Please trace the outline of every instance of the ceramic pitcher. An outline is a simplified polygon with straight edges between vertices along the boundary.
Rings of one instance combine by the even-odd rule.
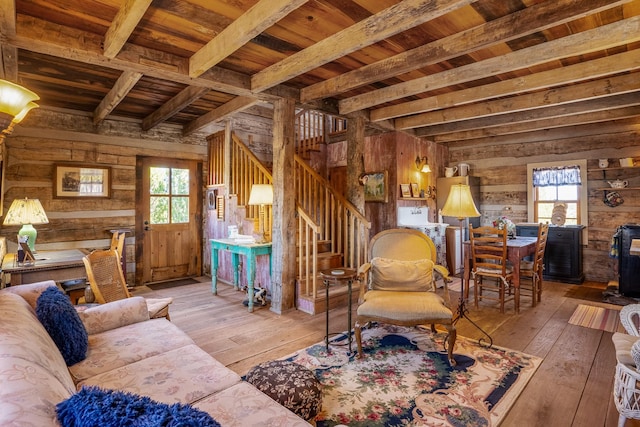
[[[469,171],[469,164],[463,163],[459,163],[458,165],[459,171],[459,175],[462,176],[467,176]]]
[[[445,167],[445,177],[453,177],[457,171],[458,169],[459,168],[455,166],[453,167]]]

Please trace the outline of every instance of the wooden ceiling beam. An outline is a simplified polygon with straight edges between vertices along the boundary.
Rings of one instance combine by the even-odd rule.
[[[404,0],[327,38],[272,65],[253,75],[251,85],[253,91],[258,92],[288,80],[327,63],[333,60],[407,30],[474,2],[477,0]]]
[[[16,13],[15,0],[0,0],[0,39],[6,37],[14,37],[16,34]]]
[[[473,52],[498,43],[505,43],[514,39],[542,31],[549,28],[629,2],[632,0],[560,0],[536,4],[522,10],[461,32],[450,35],[418,47],[320,82],[302,89],[300,97],[303,102],[335,95],[368,84],[376,82]]]
[[[309,0],[261,0],[223,30],[213,39],[189,58],[189,76],[197,77],[230,55],[294,10],[306,3]]]
[[[589,61],[498,82],[457,91],[382,108],[371,110],[370,117],[372,122],[405,116],[477,102],[500,97],[510,96],[515,94],[574,83],[594,78],[599,78],[618,73],[640,70],[640,50],[634,50]]]
[[[0,43],[0,78],[17,83],[18,75],[18,53],[17,48],[9,45]]]
[[[522,111],[532,110],[552,106],[617,95],[640,90],[640,73],[634,73],[563,87],[550,89],[518,96],[498,99],[410,116],[396,119],[395,123],[396,129],[401,130],[462,121],[471,119],[501,115]]]
[[[94,65],[125,71],[140,72],[147,76],[188,85],[195,85],[234,95],[253,96],[250,90],[250,76],[217,67],[212,68],[198,78],[188,77],[188,59],[126,43],[116,58],[106,58],[101,47],[102,38],[97,35],[18,14],[17,26],[22,30],[15,36],[6,41],[17,48]],[[280,85],[256,95],[259,99],[270,102],[281,97],[290,97],[299,100],[299,90]]]
[[[634,107],[640,105],[640,91],[628,93],[604,98],[594,99],[562,105],[541,108],[513,113],[473,119],[430,126],[416,130],[416,136],[426,137],[450,133],[495,128],[506,125],[512,125],[520,123],[559,119],[565,119],[570,116],[578,115],[590,112],[604,111],[624,107]]]
[[[121,6],[116,16],[112,22],[105,35],[104,44],[104,55],[109,58],[114,58],[122,48],[141,19],[144,15],[151,4],[152,0],[125,0]]]
[[[106,118],[128,94],[143,75],[142,73],[124,71],[118,79],[113,87],[101,102],[95,110],[93,116],[93,123],[96,124],[100,122]]]
[[[428,137],[424,137],[430,141],[443,144],[460,142],[465,140],[497,137],[501,136],[542,131],[547,131],[551,129],[568,128],[572,126],[585,125],[590,125],[600,123],[608,123],[615,120],[619,120],[631,118],[635,120],[640,116],[640,106],[632,106],[630,107],[608,109],[565,117],[560,117],[520,123],[489,128],[466,131],[456,132]],[[420,130],[417,130],[416,135],[420,137]]]
[[[345,114],[402,98],[449,86],[468,82],[517,70],[568,57],[599,51],[640,40],[640,16],[635,16],[630,18],[561,38],[503,55],[409,81],[341,100],[339,104],[341,114]]]
[[[217,122],[231,116],[232,115],[247,109],[260,102],[259,98],[239,96],[235,98],[219,107],[201,116],[184,126],[182,135],[187,136],[203,128],[212,123]]]
[[[151,114],[144,118],[142,122],[142,129],[146,131],[173,116],[201,97],[208,93],[211,89],[194,86],[189,86],[172,98]]]

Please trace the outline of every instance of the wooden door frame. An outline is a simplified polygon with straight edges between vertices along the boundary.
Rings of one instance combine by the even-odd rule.
[[[138,155],[136,158],[136,182],[135,203],[136,207],[135,214],[135,261],[136,265],[135,280],[135,284],[142,284],[143,272],[145,267],[143,261],[143,249],[142,245],[145,231],[144,226],[145,214],[139,211],[138,206],[142,206],[143,188],[143,174],[142,165],[144,161],[156,159],[160,160],[164,159],[189,161],[195,163],[196,167],[195,175],[196,179],[196,198],[197,202],[194,217],[198,225],[196,229],[197,235],[197,256],[200,258],[198,276],[202,276],[203,266],[203,259],[202,261],[203,248],[202,244],[203,238],[203,199],[204,195],[203,186],[203,161],[190,158],[181,158],[177,159],[158,156],[148,156]]]

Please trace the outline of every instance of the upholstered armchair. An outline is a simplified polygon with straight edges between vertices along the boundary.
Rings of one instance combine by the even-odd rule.
[[[435,265],[435,248],[430,238],[417,230],[409,229],[393,229],[380,232],[372,238],[369,248],[369,262],[361,266],[358,271],[361,282],[359,299],[355,327],[355,333],[359,358],[363,357],[361,330],[366,323],[373,321],[404,326],[413,326],[430,324],[432,331],[436,333],[435,324],[444,325],[448,332],[447,348],[449,363],[455,364],[453,356],[456,334],[447,285],[448,273],[445,267]],[[442,296],[436,293],[436,275],[444,276]]]

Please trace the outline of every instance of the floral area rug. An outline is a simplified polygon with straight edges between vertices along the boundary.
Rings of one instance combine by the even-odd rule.
[[[317,427],[342,425],[371,427],[378,426],[497,426],[541,363],[541,358],[494,346],[489,349],[463,337],[457,337],[454,355],[457,365],[452,368],[448,362],[444,345],[445,333],[432,334],[429,329],[400,327],[380,324],[363,330],[363,343],[365,357],[362,361],[355,356],[356,346],[354,338],[352,354],[348,352],[346,332],[330,341],[330,350],[327,354],[324,342],[299,351],[285,359],[301,364],[315,372],[322,385],[323,393],[322,412],[316,417]]]

